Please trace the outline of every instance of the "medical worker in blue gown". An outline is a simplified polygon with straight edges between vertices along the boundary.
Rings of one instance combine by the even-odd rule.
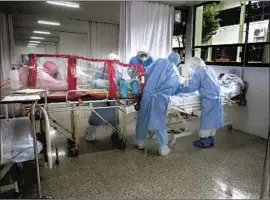
[[[142,65],[143,66],[145,70],[153,63],[153,60],[151,56],[149,56],[149,54],[146,49],[147,48],[142,47],[142,48],[138,50],[137,55],[131,58],[129,64],[140,65]]]
[[[107,126],[107,123],[106,123],[97,115],[93,112],[92,112],[88,120],[89,126],[87,131],[85,135],[85,140],[88,141],[94,141],[96,138],[96,132],[98,132],[98,128],[102,126]],[[105,88],[103,89],[108,89],[109,85],[108,71],[107,66],[105,66],[98,69],[97,70],[94,75],[93,82],[93,89],[100,89]],[[95,111],[103,118],[109,123],[113,126],[117,126],[119,122],[118,117],[117,119],[116,109],[114,108],[108,108],[104,109],[96,109]],[[111,106],[115,106],[115,102],[109,103],[105,102],[102,102],[98,103],[93,103],[92,106],[95,107],[105,107],[109,106],[108,103]],[[108,59],[111,60],[119,60],[119,57],[115,54],[112,53],[108,55]]]
[[[202,106],[199,135],[201,139],[193,141],[193,145],[202,148],[209,148],[215,146],[215,138],[216,130],[224,126],[223,109],[222,99],[220,86],[219,86],[216,74],[214,70],[210,67],[206,66],[203,60],[198,57],[193,57],[191,60],[191,67],[194,72],[192,76],[192,79],[188,86],[183,88],[178,89],[177,93],[189,93],[194,92],[198,90],[201,98]]]
[[[145,73],[146,78],[146,82],[143,93],[138,114],[136,129],[136,133],[137,147],[140,149],[144,149],[144,140],[146,135],[149,130],[154,131],[157,141],[159,145],[159,154],[162,156],[167,156],[170,152],[168,145],[168,138],[166,128],[166,119],[167,109],[171,95],[174,94],[176,89],[180,87],[180,75],[177,67],[180,63],[180,55],[175,53],[171,53],[167,59],[159,59],[154,62],[150,67],[148,67]]]

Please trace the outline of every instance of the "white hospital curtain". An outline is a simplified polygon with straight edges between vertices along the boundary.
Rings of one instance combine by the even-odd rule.
[[[85,34],[81,33],[75,33],[61,32],[60,37],[60,54],[67,54],[74,55],[83,56],[87,57],[89,52],[88,47],[89,49],[88,41],[88,37],[86,33]]]
[[[9,14],[7,14],[0,12],[0,58],[1,76],[1,80],[3,80],[9,78],[9,72],[13,66],[11,65],[15,63],[14,56],[14,37],[12,20],[12,16]]]
[[[117,54],[118,52],[119,26],[115,24],[104,23],[90,22],[89,23],[89,31],[90,51],[90,57],[95,58],[106,59],[109,53],[115,53]]]
[[[167,57],[170,52],[172,48],[173,26],[174,8],[170,6],[157,3],[141,2],[131,1],[133,2],[121,2],[120,19],[119,53],[120,57],[123,61],[128,62],[130,58],[136,54],[138,49],[143,46],[147,48],[154,59]]]
[[[75,33],[61,32],[60,37],[60,54],[66,54],[80,56],[85,57],[89,57],[89,41],[87,33]],[[90,74],[91,72],[91,68],[89,67],[89,63],[86,62],[78,59],[76,65],[77,63],[77,77],[78,77],[77,81],[78,85],[80,85],[87,86],[89,77],[82,75],[85,74]],[[64,68],[58,68],[61,69],[60,74],[63,74],[63,76],[67,74],[67,66]]]

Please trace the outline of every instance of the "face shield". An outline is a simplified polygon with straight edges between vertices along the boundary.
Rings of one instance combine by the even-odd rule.
[[[149,57],[149,56],[146,52],[142,51],[139,51],[137,54],[137,58],[142,61],[146,61]]]

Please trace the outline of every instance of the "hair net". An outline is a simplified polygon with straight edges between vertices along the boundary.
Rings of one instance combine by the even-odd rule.
[[[50,61],[46,61],[43,65],[43,70],[48,74],[51,76],[52,76],[58,72],[58,68],[56,64],[54,62]]]
[[[200,67],[204,67],[207,65],[205,63],[201,58],[197,57],[192,57],[190,63],[190,68],[193,70],[195,70]]]
[[[113,54],[115,53],[111,53],[108,55],[108,59],[111,60],[120,60],[118,56],[119,55]]]
[[[168,57],[168,59],[176,65],[176,66],[180,64],[181,60],[180,55],[176,53],[171,53]]]

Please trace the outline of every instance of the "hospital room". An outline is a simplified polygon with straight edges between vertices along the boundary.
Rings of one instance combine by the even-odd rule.
[[[270,52],[270,2],[241,0],[231,1],[187,1],[0,1],[0,11],[1,123],[0,130],[0,199],[176,199],[270,199],[270,162],[269,86]]]

